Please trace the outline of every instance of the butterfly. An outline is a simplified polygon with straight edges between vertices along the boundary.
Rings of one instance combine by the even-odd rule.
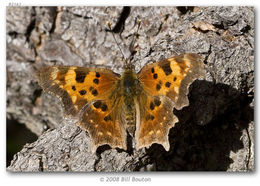
[[[107,144],[114,148],[119,148],[127,150],[127,133],[132,136],[135,142],[135,148],[140,149],[144,147],[150,147],[153,143],[161,144],[169,152],[170,146],[168,138],[169,130],[178,122],[178,118],[173,114],[173,108],[180,109],[189,104],[188,97],[189,86],[194,80],[204,76],[204,70],[202,58],[198,54],[188,53],[146,65],[136,74],[134,66],[127,62],[124,68],[124,72],[120,75],[108,69],[102,68],[91,68],[71,66],[49,66],[40,69],[37,74],[39,84],[47,93],[51,93],[59,97],[64,107],[65,115],[78,118],[77,125],[87,132],[91,138],[91,151],[94,153],[99,146]]]

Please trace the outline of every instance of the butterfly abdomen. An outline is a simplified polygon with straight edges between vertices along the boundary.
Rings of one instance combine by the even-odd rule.
[[[124,103],[123,109],[125,124],[126,122],[126,127],[129,134],[133,137],[134,137],[134,135],[136,128],[136,112],[134,108],[135,108],[133,102],[135,101],[131,99],[133,98],[127,99],[129,98],[125,98]]]

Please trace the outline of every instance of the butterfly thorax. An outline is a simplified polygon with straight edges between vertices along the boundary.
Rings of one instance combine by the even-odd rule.
[[[123,101],[122,112],[125,116],[125,121],[127,129],[127,130],[132,137],[134,137],[135,128],[136,124],[136,114],[135,101],[136,95],[138,95],[141,89],[140,88],[140,83],[134,70],[130,69],[126,69],[123,74],[121,78],[121,86],[123,90],[122,89]]]

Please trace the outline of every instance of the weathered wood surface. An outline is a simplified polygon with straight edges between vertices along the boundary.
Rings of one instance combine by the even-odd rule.
[[[7,118],[12,118],[25,125],[40,138],[36,142],[25,145],[23,149],[14,156],[11,164],[6,170],[11,171],[134,171],[212,170],[235,171],[254,171],[254,7],[133,7],[129,8],[117,7],[8,7],[6,11],[7,77]],[[148,149],[143,149],[139,151],[127,152],[105,146],[98,148],[97,153],[93,155],[89,150],[89,136],[80,130],[69,120],[63,118],[61,103],[57,98],[43,93],[31,73],[36,66],[55,64],[85,66],[102,65],[120,73],[123,65],[119,58],[121,55],[111,35],[107,30],[106,22],[110,20],[116,36],[122,48],[126,51],[137,28],[136,22],[139,18],[143,21],[135,44],[137,52],[133,61],[137,71],[148,62],[155,61],[188,52],[197,53],[204,57],[207,74],[206,79],[194,82],[190,89],[189,99],[191,104],[180,111],[174,111],[181,121],[170,131],[170,140],[171,148],[168,153],[159,145],[154,145]]]

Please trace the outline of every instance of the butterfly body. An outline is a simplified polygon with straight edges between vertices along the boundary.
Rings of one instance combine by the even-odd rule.
[[[121,113],[123,113],[122,117],[125,118],[126,128],[129,133],[133,138],[135,135],[134,133],[136,129],[136,108],[135,106],[137,102],[137,96],[141,94],[140,93],[142,90],[142,88],[138,79],[137,76],[136,72],[132,69],[130,68],[125,70],[121,77],[121,80],[120,80],[122,83],[120,87],[123,89],[123,94],[122,94],[124,102],[123,102],[121,110],[124,111]]]
[[[133,66],[126,67],[122,75],[117,74],[110,70],[98,68],[91,68],[68,66],[58,66],[46,67],[39,70],[38,75],[38,79],[39,83],[44,90],[59,97],[64,106],[65,114],[71,116],[78,118],[78,126],[87,131],[91,138],[91,149],[94,153],[97,147],[106,144],[110,145],[113,148],[117,147],[127,150],[126,141],[127,132],[132,136],[136,143],[136,148],[148,147],[155,143],[162,144],[167,151],[170,147],[168,137],[169,131],[179,119],[173,113],[173,108],[180,109],[188,104],[188,99],[187,97],[189,85],[196,79],[204,76],[204,72],[202,59],[199,55],[193,54],[185,54],[144,66],[138,74],[134,71]]]

